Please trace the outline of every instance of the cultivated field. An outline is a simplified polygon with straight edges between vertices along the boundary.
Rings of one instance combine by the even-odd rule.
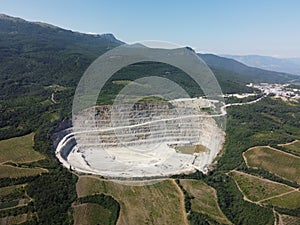
[[[7,178],[5,177],[14,178],[23,177],[37,175],[45,172],[49,172],[45,169],[41,168],[24,168],[16,167],[8,165],[0,165],[0,178]]]
[[[276,196],[285,193],[295,190],[295,189],[286,185],[275,182],[265,179],[260,178],[256,176],[250,175],[242,172],[236,171],[231,171],[230,174],[234,179],[244,195],[250,200],[255,202],[260,201],[264,199]]]
[[[292,209],[299,208],[300,206],[300,191],[298,190],[293,192],[281,195],[277,197],[272,198],[264,201],[261,201],[261,203],[276,206],[283,208]]]
[[[283,225],[299,225],[300,223],[300,217],[296,217],[287,215],[281,215],[281,220],[282,218]]]
[[[30,168],[25,165],[18,165],[24,163],[29,163],[41,160],[46,157],[33,149],[34,139],[34,134],[32,133],[27,135],[19,137],[13,138],[8,139],[0,141],[0,178],[16,178],[37,175],[43,173],[48,172],[48,170],[41,168]],[[0,188],[0,209],[4,210],[27,205],[31,200],[26,194],[24,188],[28,184],[22,184],[20,185],[16,185],[5,187]],[[17,215],[13,216],[9,216],[0,218],[0,224],[17,224],[25,222],[30,215],[31,214],[21,214]]]
[[[92,203],[87,203],[83,204],[77,205],[73,207],[74,211],[74,225],[108,225],[111,212],[98,204]]]
[[[128,186],[97,178],[90,176],[80,176],[76,187],[78,196],[81,197],[98,193],[102,193],[110,195],[118,201],[120,205],[120,213],[117,224],[119,225],[124,224],[176,224],[181,225],[188,224],[184,207],[184,201],[182,192],[174,181],[175,180],[166,180],[152,185],[140,186]]]
[[[45,158],[43,155],[33,149],[33,142],[34,134],[32,133],[27,135],[19,137],[13,138],[8,139],[0,141],[0,178],[10,177],[11,178],[16,178],[26,176],[30,176],[40,174],[47,171],[46,169],[38,168],[32,168],[18,167],[10,165],[4,164],[8,162],[19,163],[28,163],[37,161]]]
[[[224,224],[231,224],[231,223],[226,217],[221,210],[218,205],[216,191],[211,187],[202,181],[198,180],[180,180],[180,182],[185,190],[195,198],[191,200],[191,206],[193,211],[198,212],[202,214],[206,214],[218,222]]]
[[[32,162],[37,161],[44,158],[44,156],[37,152],[33,150],[33,140],[34,134],[32,133],[21,137],[18,137],[0,141],[0,163],[1,163],[9,161],[17,163],[21,163]]]
[[[293,181],[300,183],[300,157],[295,156],[273,148],[267,147],[268,146],[263,147],[259,146],[260,147],[254,147],[250,149],[243,153],[244,158],[248,167],[262,168],[271,172],[279,176],[288,180]]]
[[[0,224],[3,225],[8,225],[19,224],[25,222],[27,218],[27,214],[22,214],[14,216],[3,217],[5,218],[0,218]]]
[[[0,188],[0,200],[4,197],[8,195],[18,193],[23,191],[23,187],[27,185],[25,184],[21,184],[23,185],[16,185],[4,187]]]

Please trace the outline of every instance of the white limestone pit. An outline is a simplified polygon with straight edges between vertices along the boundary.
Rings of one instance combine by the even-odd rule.
[[[79,173],[98,175],[113,179],[152,179],[184,173],[191,173],[197,170],[206,173],[221,149],[224,141],[225,131],[225,121],[226,113],[222,107],[218,107],[219,102],[215,100],[209,100],[205,98],[185,98],[168,101],[168,104],[162,103],[147,103],[131,105],[100,105],[83,110],[78,116],[77,123],[82,123],[83,128],[93,120],[96,124],[95,128],[88,130],[84,129],[75,131],[71,128],[68,132],[59,142],[56,148],[56,156],[64,166]]]

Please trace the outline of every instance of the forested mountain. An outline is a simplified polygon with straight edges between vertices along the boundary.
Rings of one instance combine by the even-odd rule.
[[[28,92],[29,87],[35,89],[41,86],[47,86],[55,84],[70,87],[75,87],[83,73],[93,60],[106,51],[123,43],[115,38],[112,34],[94,35],[85,34],[62,29],[48,24],[32,22],[28,22],[22,19],[7,16],[2,14],[0,18],[0,83],[1,87],[0,96],[7,98],[23,93]],[[199,55],[212,69],[215,73],[224,92],[231,92],[248,91],[244,86],[246,82],[284,82],[298,78],[286,74],[267,71],[249,67],[235,61],[209,54]]]
[[[28,22],[22,19],[7,16],[2,14],[0,18],[0,107],[1,114],[0,119],[0,139],[22,134],[36,129],[43,112],[55,107],[55,113],[61,116],[70,116],[72,99],[74,91],[80,78],[91,62],[106,51],[123,43],[115,38],[112,34],[92,35],[70,31],[44,23]],[[219,57],[215,55],[199,55],[211,67],[217,78],[224,93],[249,92],[254,91],[244,85],[250,82],[285,82],[298,78],[291,75],[267,71],[249,67],[230,59]],[[116,79],[123,79],[132,80],[137,78],[137,74],[160,74],[171,69],[169,65],[148,64],[143,63],[124,68],[116,75]],[[193,87],[192,82],[184,77],[184,73],[173,68],[170,78],[179,83],[184,87],[191,90],[193,95],[199,90]],[[123,87],[110,83],[109,94],[112,95]],[[51,104],[53,93],[61,106]]]
[[[50,85],[54,83],[66,86],[75,86],[83,72],[92,61],[101,54],[113,47],[123,43],[116,39],[112,34],[94,35],[90,35],[62,29],[48,24],[28,22],[18,18],[9,17],[5,15],[0,15],[0,72],[1,94],[6,91],[7,84],[14,82],[16,86],[34,83],[44,85]]]
[[[35,130],[40,120],[44,115],[40,113],[55,107],[55,116],[70,117],[72,98],[79,79],[90,64],[99,56],[110,49],[124,43],[115,38],[112,34],[96,35],[85,34],[71,31],[43,23],[29,22],[22,19],[7,16],[2,14],[0,18],[0,110],[0,139],[23,134]],[[211,55],[199,55],[211,67],[217,78],[224,93],[249,92],[254,91],[244,85],[250,82],[285,82],[298,78],[290,75],[262,70],[246,66],[233,60]],[[184,87],[191,90],[193,95],[199,90],[193,87],[192,82],[184,77],[184,73],[167,65],[149,64],[142,63],[124,68],[116,75],[116,79],[123,79],[132,80],[138,78],[137,74],[160,74],[167,70],[172,69],[173,73],[169,77]],[[111,83],[109,85],[109,95],[113,96],[122,86]],[[51,103],[53,93],[58,103],[54,107]]]

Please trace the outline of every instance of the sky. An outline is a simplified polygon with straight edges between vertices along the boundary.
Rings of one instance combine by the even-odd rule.
[[[18,17],[31,21],[39,21],[49,23],[63,28],[86,33],[112,33],[119,39],[125,42],[130,43],[145,40],[154,40],[165,41],[192,47],[198,52],[205,53],[250,55],[248,54],[265,55],[279,57],[300,57],[300,0],[294,0],[93,0],[0,0],[0,13]]]

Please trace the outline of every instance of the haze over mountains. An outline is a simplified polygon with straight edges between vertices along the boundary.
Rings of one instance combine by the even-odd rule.
[[[294,79],[298,80],[299,78],[297,76],[282,72],[276,72],[248,66],[233,59],[231,59],[211,54],[198,54],[212,69],[215,68],[225,71],[231,71],[232,74],[234,74],[239,77],[239,79],[244,81],[245,82],[255,82],[253,83],[262,82],[286,82],[292,79]]]
[[[300,75],[300,58],[279,58],[267,56],[253,55],[221,55],[227,58],[230,58],[245,64],[249,66],[260,68],[262,69],[275,71],[288,73],[298,75]]]

